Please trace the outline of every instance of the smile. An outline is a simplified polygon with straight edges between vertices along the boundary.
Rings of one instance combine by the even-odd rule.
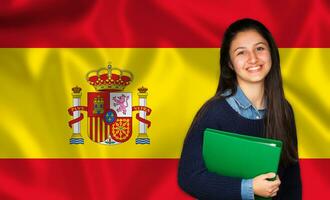
[[[261,70],[263,66],[264,65],[257,65],[259,66],[249,67],[248,66],[247,71],[252,72],[257,72]]]

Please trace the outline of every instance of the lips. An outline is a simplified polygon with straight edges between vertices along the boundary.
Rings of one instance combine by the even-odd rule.
[[[248,67],[246,70],[249,72],[257,72],[261,71],[261,70],[263,66],[264,65],[260,65],[256,66]]]

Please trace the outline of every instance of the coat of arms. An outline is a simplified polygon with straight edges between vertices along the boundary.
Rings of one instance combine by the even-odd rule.
[[[136,144],[151,144],[147,134],[147,128],[150,128],[151,122],[146,118],[151,114],[151,109],[146,106],[147,100],[147,88],[143,87],[139,88],[137,93],[139,100],[139,106],[132,106],[132,92],[124,92],[125,87],[133,81],[133,76],[131,72],[114,68],[110,64],[107,68],[102,68],[96,71],[89,72],[86,76],[88,83],[94,87],[97,92],[88,92],[87,97],[87,106],[81,106],[80,102],[82,94],[81,88],[77,86],[72,89],[73,103],[73,107],[68,109],[69,114],[74,117],[69,122],[69,126],[73,129],[73,133],[70,139],[70,144],[84,144],[84,139],[80,132],[81,125],[80,122],[85,116],[80,111],[87,111],[87,136],[94,142],[107,145],[119,144],[128,141],[132,135],[133,112],[138,111],[134,117],[139,121],[139,133],[135,141]]]

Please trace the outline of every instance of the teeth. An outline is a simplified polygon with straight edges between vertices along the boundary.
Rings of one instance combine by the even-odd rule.
[[[255,67],[251,67],[247,69],[249,71],[253,71],[258,70],[262,67],[261,66],[257,66]]]

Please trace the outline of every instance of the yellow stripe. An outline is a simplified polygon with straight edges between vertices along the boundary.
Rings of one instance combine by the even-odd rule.
[[[175,158],[179,157],[184,137],[193,117],[200,106],[215,93],[219,74],[219,49],[205,48],[186,49],[182,48],[137,49],[123,48],[106,49],[36,48],[11,49],[2,48],[0,52],[1,65],[0,70],[1,90],[0,107],[1,113],[0,130],[1,136],[0,143],[1,149],[0,158]],[[124,90],[133,92],[133,105],[138,105],[137,88],[143,86],[148,88],[147,106],[153,109],[151,116],[147,118],[152,122],[151,128],[147,130],[151,145],[135,145],[135,139],[139,131],[137,120],[134,119],[132,139],[122,145],[108,146],[100,145],[90,140],[87,134],[87,113],[83,112],[85,117],[81,129],[85,141],[85,145],[70,145],[69,142],[72,132],[67,123],[71,118],[66,111],[72,104],[71,88],[77,85],[83,88],[82,105],[86,105],[87,91],[95,91],[85,80],[86,72],[106,66],[110,61],[115,67],[130,70],[134,75],[135,81]],[[280,49],[283,77],[286,95],[294,108],[298,130],[300,158],[330,158],[329,114],[330,106],[328,93],[330,57],[330,49],[320,48],[308,49]]]

